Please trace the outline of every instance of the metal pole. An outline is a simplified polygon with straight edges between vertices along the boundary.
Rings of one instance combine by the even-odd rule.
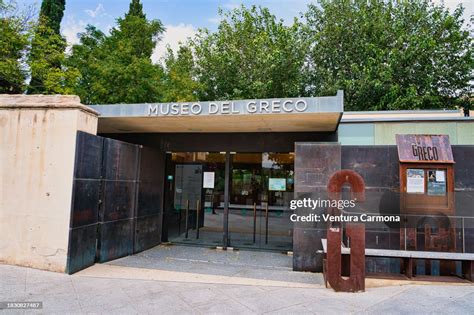
[[[253,212],[253,242],[255,245],[256,241],[256,203],[254,203]]]
[[[181,205],[179,205],[179,211],[178,226],[178,235],[181,235],[181,228],[182,212]]]
[[[405,220],[404,224],[405,222],[404,233],[404,247],[406,251],[407,249],[407,232],[406,223],[406,219],[405,217]]]
[[[199,239],[199,223],[200,207],[200,200],[197,200],[196,217],[196,239]]]
[[[188,236],[188,225],[189,215],[188,217],[189,211],[189,200],[186,200],[186,204],[185,221],[185,237],[187,240]]]
[[[266,213],[266,217],[265,230],[266,228],[265,235],[265,244],[268,244],[268,220],[269,222],[268,213],[268,201],[266,204],[266,210],[265,208]]]
[[[462,217],[462,239],[463,249],[463,253],[465,253],[465,230],[464,221],[464,217]]]
[[[230,179],[230,167],[231,159],[230,152],[226,152],[225,155],[225,176],[224,199],[224,205],[223,228],[223,249],[227,249],[228,244],[229,240],[228,222],[229,214],[229,201]]]

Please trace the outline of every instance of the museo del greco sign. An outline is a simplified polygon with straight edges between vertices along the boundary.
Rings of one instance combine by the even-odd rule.
[[[452,152],[448,135],[418,135],[410,134],[408,135],[396,135],[396,140],[400,162],[411,162],[446,163],[454,163]]]
[[[315,114],[336,114],[341,115],[343,111],[343,91],[338,91],[335,96],[308,97],[286,98],[274,98],[235,100],[203,101],[159,103],[116,104],[96,105],[90,105],[91,108],[99,112],[102,118],[111,117],[148,117],[152,118],[169,117],[195,117],[218,116],[241,116],[264,115]]]
[[[251,114],[266,114],[289,113],[303,113],[308,111],[309,105],[307,99],[302,98],[300,99],[280,99],[258,100],[224,101],[205,102],[173,103],[148,104],[147,111],[147,116],[186,116],[209,115],[228,115]]]

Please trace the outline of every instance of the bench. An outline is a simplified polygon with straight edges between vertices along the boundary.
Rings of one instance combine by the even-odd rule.
[[[403,259],[404,273],[408,278],[413,278],[413,262],[415,259],[436,260],[457,261],[461,261],[462,265],[462,273],[467,280],[474,281],[474,254],[470,253],[443,252],[421,251],[394,250],[384,249],[375,249],[365,248],[365,257],[372,257],[397,258]],[[345,247],[341,242],[341,255],[350,255],[350,248]],[[327,255],[327,239],[321,239],[322,246],[323,248],[322,253]],[[325,269],[323,266],[323,273]]]

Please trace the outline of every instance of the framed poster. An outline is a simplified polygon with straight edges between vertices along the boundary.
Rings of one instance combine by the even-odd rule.
[[[203,188],[207,188],[214,189],[215,177],[215,173],[213,172],[204,172],[203,175]]]
[[[428,170],[428,175],[427,194],[433,196],[445,196],[446,194],[446,179],[445,170]]]
[[[425,187],[424,170],[422,169],[407,169],[407,180],[406,191],[407,193],[411,193],[424,194],[425,192]]]
[[[269,178],[269,190],[272,191],[286,191],[286,178]]]

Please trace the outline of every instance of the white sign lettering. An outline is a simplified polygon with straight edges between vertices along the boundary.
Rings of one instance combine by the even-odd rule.
[[[269,100],[230,101],[201,102],[187,103],[174,103],[148,104],[147,116],[184,116],[207,115],[228,115],[251,114],[266,114],[289,113],[302,113],[308,111],[308,102],[304,99],[271,99]]]

